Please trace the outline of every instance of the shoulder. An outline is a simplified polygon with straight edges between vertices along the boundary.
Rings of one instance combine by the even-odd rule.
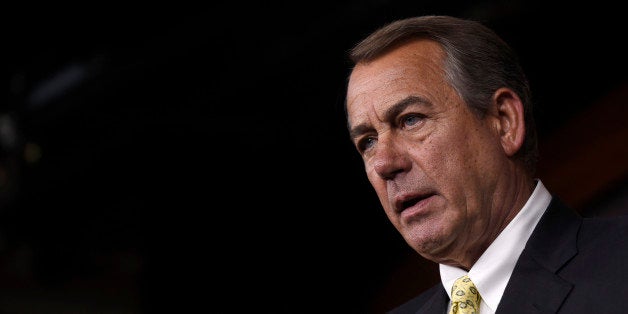
[[[579,310],[600,313],[614,313],[620,309],[616,302],[616,295],[628,295],[628,287],[625,282],[625,278],[628,278],[628,269],[626,265],[628,261],[628,216],[617,216],[613,217],[599,217],[583,218],[577,237],[577,254],[563,267],[556,273],[572,286],[568,298],[562,307],[566,312]]]
[[[593,289],[597,286],[625,286],[622,279],[628,277],[628,270],[625,266],[628,261],[628,216],[617,216],[613,217],[584,217],[577,234],[576,255],[558,273],[572,283]]]
[[[628,248],[628,215],[622,215],[620,216],[598,217],[584,217],[578,237],[579,250],[583,252],[596,251],[603,249],[613,249]],[[622,250],[623,254],[627,254],[628,250]]]
[[[441,284],[439,283],[429,289],[423,292],[417,296],[409,300],[388,312],[388,314],[415,314],[420,309],[428,302],[434,302],[434,297],[442,294],[447,300],[446,294]]]

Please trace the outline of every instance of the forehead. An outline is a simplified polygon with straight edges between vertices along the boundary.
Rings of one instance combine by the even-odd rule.
[[[442,97],[444,93],[450,93],[451,89],[445,79],[442,65],[444,52],[438,43],[430,40],[415,40],[403,44],[372,61],[365,63],[360,63],[355,66],[350,76],[347,92],[347,109],[350,120],[362,111],[370,109],[385,108],[400,100],[412,95],[420,96],[427,99]]]

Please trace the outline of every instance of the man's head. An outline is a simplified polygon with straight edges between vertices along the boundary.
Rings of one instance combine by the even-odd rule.
[[[404,20],[392,23],[369,36],[352,50],[351,57],[355,64],[349,79],[346,102],[346,109],[351,138],[363,159],[367,174],[390,220],[412,248],[427,258],[439,262],[469,268],[523,205],[531,192],[536,154],[536,143],[527,81],[512,52],[494,33],[478,23],[447,17],[432,16]]]

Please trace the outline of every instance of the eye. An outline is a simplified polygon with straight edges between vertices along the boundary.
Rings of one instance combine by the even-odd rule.
[[[424,115],[418,114],[407,114],[409,115],[405,115],[400,118],[400,124],[401,128],[412,127],[423,121],[425,117]]]
[[[364,137],[357,142],[357,148],[360,153],[367,151],[375,145],[377,141],[377,138],[373,137]]]

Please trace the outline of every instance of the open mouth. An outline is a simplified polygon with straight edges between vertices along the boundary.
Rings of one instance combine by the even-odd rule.
[[[428,193],[430,194],[424,194],[408,197],[401,200],[397,202],[396,209],[397,207],[398,212],[402,212],[409,208],[413,207],[418,204],[422,203],[429,198],[435,194],[432,193]]]

